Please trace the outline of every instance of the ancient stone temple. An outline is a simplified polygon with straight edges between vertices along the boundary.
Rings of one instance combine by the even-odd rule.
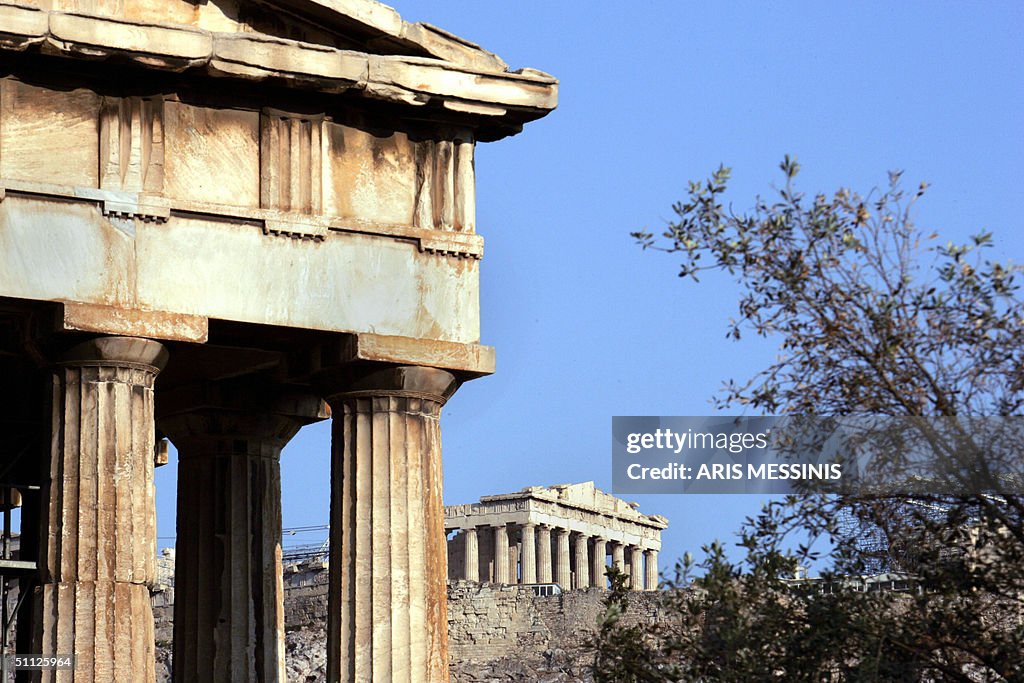
[[[669,525],[664,517],[639,513],[637,506],[596,489],[593,482],[546,487],[529,487],[517,493],[485,496],[477,503],[445,507],[445,529],[448,535],[449,578],[510,584],[556,583],[564,590],[607,586],[605,571],[610,564],[626,574],[632,590],[656,590],[658,586],[658,553],[661,547],[660,533]]]
[[[11,0],[0,5],[0,419],[4,429],[0,482],[24,493],[20,579],[26,595],[18,617],[18,652],[77,655],[75,671],[42,671],[41,680],[146,683],[154,678],[153,624],[148,590],[155,577],[154,467],[165,457],[164,436],[179,452],[174,677],[179,682],[283,681],[280,451],[305,423],[333,420],[328,675],[330,681],[447,681],[444,526],[439,418],[443,404],[463,382],[494,371],[494,350],[479,343],[478,277],[483,246],[475,221],[474,144],[512,135],[556,106],[557,81],[538,70],[511,71],[497,56],[432,26],[404,22],[392,8],[367,0]]]

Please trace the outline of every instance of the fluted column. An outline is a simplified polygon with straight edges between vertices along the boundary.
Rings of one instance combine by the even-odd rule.
[[[74,347],[54,369],[52,388],[52,430],[48,479],[43,489],[41,583],[34,596],[35,610],[33,652],[47,654],[78,654],[75,671],[42,670],[39,681],[83,682],[151,682],[155,680],[154,627],[148,587],[155,581],[154,418],[154,380],[168,357],[163,345],[149,340],[125,337],[100,337]]]
[[[527,523],[522,526],[522,551],[521,555],[522,583],[527,584],[537,583],[537,575],[535,525],[531,523]]]
[[[570,557],[570,532],[565,529],[557,529],[556,535],[557,545],[556,570],[555,582],[568,591],[572,586],[571,580]]]
[[[625,570],[624,549],[622,542],[612,542],[612,566],[619,572],[623,574]]]
[[[607,566],[607,548],[605,539],[595,537],[593,543],[592,565],[591,576],[591,584],[593,587],[606,588],[607,584],[605,573]]]
[[[629,573],[629,586],[631,590],[640,591],[644,589],[644,579],[642,565],[642,557],[640,548],[632,545],[629,549],[630,566]]]
[[[509,547],[509,584],[515,584],[520,583],[519,576],[519,543],[512,543]]]
[[[448,683],[446,586],[447,561],[442,494],[440,420],[441,407],[458,386],[454,376],[443,370],[412,366],[376,367],[369,369],[341,369],[340,374],[319,379],[333,411],[328,628],[328,682]]]
[[[645,553],[646,566],[645,571],[646,575],[645,582],[645,589],[649,591],[653,591],[658,589],[659,578],[658,571],[658,550],[648,549]]]
[[[302,425],[328,415],[317,398],[276,395],[274,389],[248,384],[205,385],[173,391],[162,401],[159,425],[179,450],[174,620],[173,673],[175,683],[281,683],[285,681],[280,452]]]
[[[538,530],[537,534],[538,552],[538,583],[552,583],[553,579],[552,574],[551,535],[551,528],[546,525],[541,525]]]
[[[580,589],[584,589],[590,586],[588,547],[588,537],[583,534],[577,534],[575,538],[575,583],[574,588]]]
[[[476,528],[469,528],[462,531],[465,535],[464,556],[465,562],[464,579],[479,582],[479,542]]]
[[[494,527],[494,579],[495,583],[504,584],[510,583],[509,548],[509,543],[507,527],[505,524]]]

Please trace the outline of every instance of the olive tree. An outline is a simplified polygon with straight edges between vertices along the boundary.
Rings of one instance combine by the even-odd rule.
[[[609,593],[607,614],[591,645],[597,654],[595,677],[603,681],[748,680],[1024,680],[1024,499],[1021,495],[1023,439],[1018,425],[1002,440],[983,438],[962,420],[983,418],[1014,426],[1024,404],[1024,305],[1019,296],[1019,268],[990,258],[993,236],[983,232],[960,245],[916,227],[913,212],[928,186],[904,191],[900,172],[889,173],[888,184],[863,195],[845,188],[830,194],[803,194],[796,185],[800,165],[788,156],[781,165],[785,183],[745,212],[735,212],[724,200],[731,171],[722,166],[705,181],[690,183],[688,196],[673,206],[674,217],[658,235],[646,230],[632,233],[642,247],[681,257],[679,277],[697,283],[708,270],[723,273],[739,286],[738,314],[726,334],[738,342],[750,333],[779,341],[780,355],[752,377],[728,380],[717,400],[719,406],[771,415],[842,417],[859,415],[922,419],[937,462],[953,463],[952,478],[969,476],[971,485],[906,493],[896,488],[840,493],[805,491],[770,502],[738,532],[743,558],[734,562],[719,541],[707,543],[698,562],[688,552],[666,582],[665,607],[674,618],[641,628],[621,626],[623,591]],[[898,573],[903,591],[867,591],[862,578],[881,569]],[[794,580],[795,565],[823,567],[817,581]],[[887,461],[877,475],[890,478],[899,463]],[[940,420],[953,431],[937,435],[931,420]]]

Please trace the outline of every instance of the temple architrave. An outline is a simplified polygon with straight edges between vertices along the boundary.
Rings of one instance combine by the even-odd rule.
[[[605,572],[609,564],[624,573],[632,590],[656,590],[658,586],[658,556],[661,546],[661,533],[669,524],[665,517],[640,513],[636,505],[596,489],[593,482],[546,487],[528,487],[517,493],[486,496],[476,503],[445,507],[445,529],[448,536],[449,578],[509,584],[557,583],[563,590],[608,587]]]
[[[0,328],[0,486],[17,488],[23,501],[21,558],[2,560],[3,577],[17,577],[26,596],[18,615],[17,652],[77,656],[74,671],[19,672],[19,680],[140,683],[154,680],[154,641],[149,589],[155,578],[154,467],[166,461],[166,436],[178,449],[177,565],[173,666],[178,683],[284,681],[280,482],[281,450],[304,424],[332,419],[328,681],[447,681],[446,565],[439,420],[442,406],[462,383],[494,371],[494,349],[480,344],[478,283],[483,244],[475,220],[475,145],[515,134],[556,107],[557,80],[534,69],[511,70],[496,55],[433,26],[404,22],[392,8],[368,0],[7,0],[0,7]]]

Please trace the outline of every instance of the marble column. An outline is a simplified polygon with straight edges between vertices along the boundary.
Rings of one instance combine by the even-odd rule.
[[[624,549],[623,544],[619,542],[612,542],[612,566],[621,573],[625,572]]]
[[[479,542],[476,528],[469,528],[462,531],[465,535],[464,556],[465,562],[464,579],[479,582]]]
[[[33,652],[51,655],[77,653],[76,671],[43,670],[34,680],[82,683],[151,682],[155,680],[154,627],[149,588],[155,580],[154,379],[167,361],[167,351],[157,342],[131,337],[99,337],[76,346],[53,368],[51,433],[48,474],[42,493],[40,583],[34,594]]]
[[[521,561],[522,583],[527,584],[537,583],[536,540],[535,525],[531,523],[527,523],[522,526],[522,543]]]
[[[519,545],[517,542],[509,545],[509,560],[508,564],[509,568],[509,584],[516,584],[520,583],[519,560],[520,560]]]
[[[553,583],[552,568],[551,543],[551,528],[546,525],[541,525],[538,530],[537,534],[538,552],[538,583]]]
[[[172,439],[178,451],[177,527],[174,616],[173,674],[175,683],[283,683],[285,679],[280,456],[283,448],[305,423],[329,417],[319,398],[281,395],[271,387],[235,382],[172,390],[160,406],[159,428]]]
[[[407,366],[383,366],[340,367],[335,374],[323,373],[319,380],[333,412],[332,449],[327,679],[331,683],[349,682],[448,683],[446,586],[447,558],[442,497],[440,414],[442,405],[458,386],[455,376],[441,369]]]
[[[590,576],[588,550],[588,537],[581,533],[576,535],[575,540],[575,584],[573,587],[579,589],[584,589],[590,586]]]
[[[644,552],[646,562],[645,565],[645,589],[649,591],[653,591],[658,589],[659,580],[658,565],[658,550],[649,549]]]
[[[629,571],[629,589],[636,591],[640,591],[644,589],[644,581],[642,557],[640,548],[632,545],[629,549],[629,558],[630,562]]]
[[[605,539],[595,537],[593,541],[593,552],[591,558],[592,567],[591,572],[591,583],[592,587],[607,588],[607,580],[605,573],[607,566],[607,548]]]
[[[507,527],[505,524],[494,527],[494,565],[495,571],[494,582],[501,584],[510,584],[509,541]]]
[[[556,533],[557,549],[555,582],[559,584],[564,590],[570,590],[572,586],[571,579],[570,556],[570,532],[565,529],[557,529]]]

